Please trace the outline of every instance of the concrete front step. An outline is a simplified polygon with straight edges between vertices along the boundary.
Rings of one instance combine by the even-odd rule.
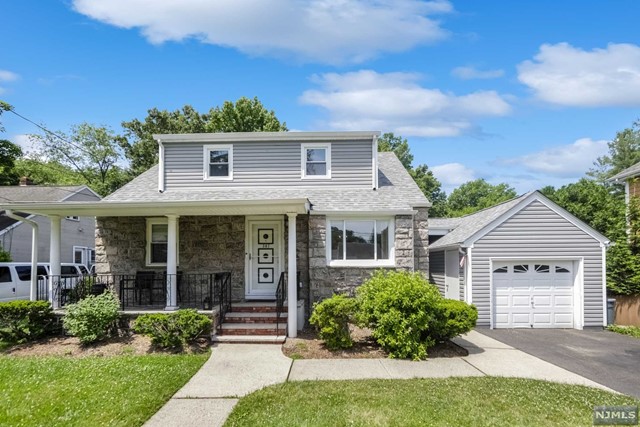
[[[284,335],[286,330],[286,323],[279,324],[277,330],[275,324],[261,323],[223,323],[220,327],[219,334],[222,335]]]
[[[215,335],[212,338],[212,343],[231,343],[254,344],[280,344],[284,343],[286,339],[285,335]]]
[[[275,312],[230,312],[225,315],[224,323],[277,323],[278,320]],[[280,313],[280,322],[286,324],[287,320],[287,313]]]

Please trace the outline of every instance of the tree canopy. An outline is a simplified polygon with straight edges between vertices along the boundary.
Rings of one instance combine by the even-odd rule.
[[[152,134],[173,133],[232,132],[266,132],[287,131],[286,123],[279,121],[273,110],[267,110],[257,97],[250,99],[243,97],[234,102],[225,101],[221,107],[212,107],[208,113],[200,113],[188,104],[176,111],[159,110],[155,107],[149,110],[146,118],[142,121],[137,119],[121,122],[126,136],[119,141],[125,156],[129,162],[131,173],[135,176],[145,171],[157,163],[158,148],[157,143],[153,138]]]
[[[633,165],[640,162],[640,121],[635,121],[632,126],[621,131],[616,134],[615,138],[608,143],[608,154],[597,158],[594,164],[595,167],[590,170],[588,174],[599,181],[603,182],[608,178]]]
[[[416,182],[418,186],[432,204],[429,214],[432,217],[445,216],[447,211],[446,204],[446,194],[441,188],[441,184],[433,174],[426,164],[421,164],[413,168],[412,163],[414,158],[410,151],[408,141],[400,136],[397,136],[392,133],[384,133],[378,140],[378,151],[383,152],[394,152],[405,168]]]
[[[16,170],[15,165],[16,161],[23,155],[22,150],[19,146],[7,140],[0,140],[0,185],[13,185],[17,184],[20,176]]]
[[[466,215],[493,206],[497,204],[511,199],[517,196],[515,189],[505,183],[493,185],[482,179],[478,179],[463,184],[459,187],[453,190],[449,196],[447,202],[448,212],[450,216],[455,217]]]
[[[69,134],[47,132],[30,136],[37,146],[37,156],[41,159],[47,159],[48,164],[61,165],[74,172],[81,182],[89,186],[98,193],[104,196],[122,186],[127,180],[127,176],[119,163],[124,159],[118,143],[120,139],[111,129],[86,123],[82,123],[71,127]],[[34,180],[33,174],[29,174],[30,178]],[[31,162],[32,167],[36,162]],[[22,166],[28,166],[28,162]]]

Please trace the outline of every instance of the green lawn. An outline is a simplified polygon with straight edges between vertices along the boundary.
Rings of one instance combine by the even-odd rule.
[[[22,357],[0,356],[0,426],[139,426],[155,413],[199,368],[210,357],[207,353],[196,355],[154,355],[74,358],[60,357]]]
[[[591,426],[594,405],[638,405],[639,401],[625,396],[611,394],[597,389],[538,381],[512,378],[481,377],[439,379],[294,382],[273,386],[253,393],[241,399],[224,426],[434,426]]]

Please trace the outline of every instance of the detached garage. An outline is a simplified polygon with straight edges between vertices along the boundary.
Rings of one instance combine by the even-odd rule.
[[[608,239],[536,191],[465,217],[455,218],[429,219],[430,280],[436,283],[446,298],[459,299],[475,305],[479,312],[478,325],[496,328],[576,328],[606,325],[606,287],[605,264]]]

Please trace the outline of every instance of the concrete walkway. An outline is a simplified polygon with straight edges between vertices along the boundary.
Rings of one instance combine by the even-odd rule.
[[[418,362],[387,359],[337,359],[291,360],[282,354],[280,345],[256,344],[223,344],[212,347],[211,357],[186,385],[174,395],[170,401],[144,425],[149,427],[194,426],[221,426],[224,422],[240,397],[267,386],[288,381],[321,380],[437,378],[469,376],[497,376],[529,378],[597,387],[608,391],[612,390],[581,376],[530,355],[479,333],[473,331],[453,342],[469,350],[469,356],[460,358],[441,358]]]

